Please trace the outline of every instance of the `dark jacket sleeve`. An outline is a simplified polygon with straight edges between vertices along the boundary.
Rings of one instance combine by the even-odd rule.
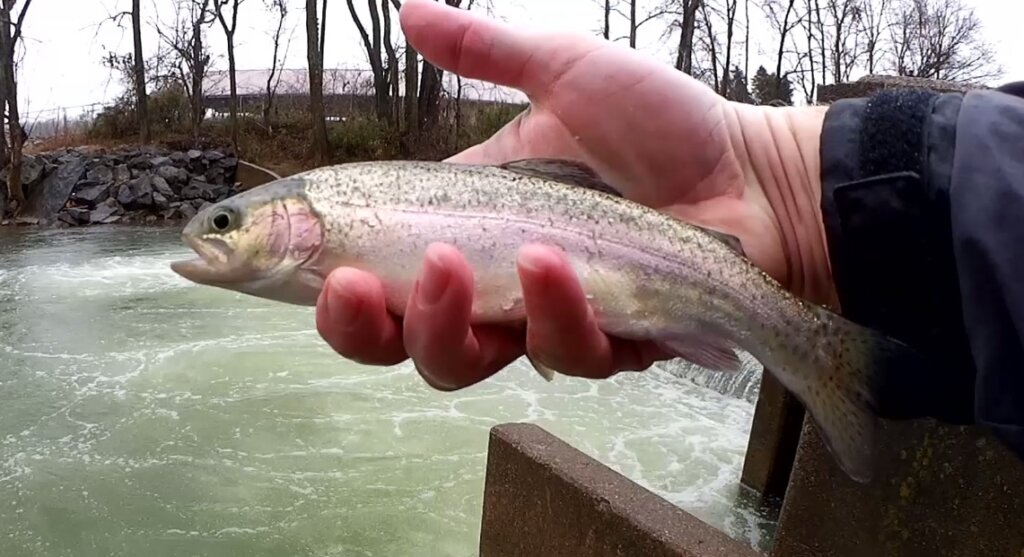
[[[933,365],[883,378],[879,413],[895,420],[930,416],[956,424],[977,424],[988,428],[1024,460],[1024,96],[1024,84],[1015,83],[998,90],[973,91],[966,94],[907,90],[885,90],[867,98],[838,101],[828,109],[821,139],[822,183],[821,205],[833,272],[843,313],[852,319],[917,347],[932,358]]]

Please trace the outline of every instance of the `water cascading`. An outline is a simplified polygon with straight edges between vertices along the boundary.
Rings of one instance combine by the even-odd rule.
[[[681,359],[676,359],[660,363],[658,367],[673,375],[690,381],[700,386],[710,389],[723,395],[744,400],[752,404],[757,402],[763,367],[756,359],[744,352],[738,351],[741,362],[741,369],[736,372],[727,372],[711,371]]]

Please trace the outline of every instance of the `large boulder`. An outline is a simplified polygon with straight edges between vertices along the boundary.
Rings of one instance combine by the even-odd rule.
[[[39,187],[28,193],[25,208],[22,215],[47,222],[57,220],[58,214],[68,202],[72,192],[85,173],[86,163],[82,157],[77,157],[59,166],[47,175]]]
[[[78,202],[90,208],[94,208],[96,205],[110,197],[111,191],[113,184],[109,182],[101,183],[94,183],[87,181],[83,181],[77,185],[71,196],[71,200]]]
[[[182,186],[188,183],[189,179],[189,173],[184,169],[176,166],[166,165],[156,168],[155,175],[166,181],[167,184],[179,191]]]
[[[227,197],[229,193],[229,189],[225,186],[221,185],[211,184],[195,177],[189,184],[182,189],[181,194],[182,198],[191,200],[200,199],[213,202],[219,201]]]
[[[107,224],[116,221],[111,219],[120,215],[124,212],[120,205],[113,198],[109,198],[102,203],[89,213],[89,224]]]

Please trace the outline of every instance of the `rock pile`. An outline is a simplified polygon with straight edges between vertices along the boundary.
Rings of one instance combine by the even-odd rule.
[[[238,159],[217,149],[178,151],[134,148],[111,151],[64,150],[25,157],[22,180],[27,200],[23,215],[29,220],[61,226],[75,226],[121,222],[150,222],[188,220],[207,204],[217,202],[237,193],[235,175]]]

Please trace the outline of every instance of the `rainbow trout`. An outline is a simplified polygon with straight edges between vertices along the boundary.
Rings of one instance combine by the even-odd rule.
[[[877,392],[882,377],[921,364],[920,356],[905,345],[793,296],[745,257],[736,238],[686,223],[659,211],[626,200],[584,165],[551,159],[533,159],[492,166],[403,161],[351,163],[315,169],[258,186],[204,209],[185,226],[182,238],[200,257],[172,263],[173,271],[194,282],[291,304],[315,305],[327,275],[338,266],[356,267],[376,275],[382,281],[389,310],[402,314],[427,245],[442,241],[458,248],[476,273],[472,322],[524,325],[525,311],[515,262],[519,247],[528,242],[561,247],[573,265],[603,331],[623,338],[655,341],[669,353],[711,370],[727,372],[741,368],[736,350],[749,352],[806,406],[841,469],[858,482],[868,482],[873,475]],[[538,373],[551,380],[551,370],[531,361]]]

